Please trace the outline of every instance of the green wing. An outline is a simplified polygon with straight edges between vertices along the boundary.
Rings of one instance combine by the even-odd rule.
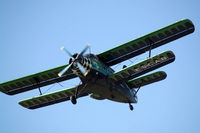
[[[31,109],[36,109],[42,107],[48,106],[54,104],[62,102],[69,100],[70,100],[70,96],[74,95],[76,90],[76,87],[74,87],[72,88],[66,89],[59,91],[43,95],[35,97],[25,100],[19,102],[20,105],[26,108]],[[86,93],[79,94],[78,97],[81,97],[86,96],[89,94],[85,92]],[[83,88],[83,85],[81,85],[79,89]]]
[[[194,27],[193,23],[189,20],[187,19],[185,19],[158,30],[146,35],[126,43],[116,47],[104,52],[99,54],[98,57],[105,63],[110,66],[114,65],[130,58],[134,57],[147,51],[151,48],[152,49],[156,48],[169,42],[177,39],[184,36],[194,32]]]
[[[145,76],[139,77],[141,78],[133,79],[128,81],[128,84],[130,88],[138,88],[146,85],[151,84],[155,82],[157,82],[163,80],[167,77],[167,74],[166,73],[162,71],[159,71]]]
[[[136,64],[129,67],[127,67],[117,72],[116,72],[109,76],[109,78],[112,82],[116,83],[120,83],[135,78],[144,74],[151,71],[163,66],[172,62],[175,60],[175,56],[172,51],[167,51],[153,57]]]
[[[58,67],[41,72],[27,76],[17,79],[5,82],[0,84],[0,91],[9,95],[12,95],[27,91],[44,86],[58,82],[59,82],[70,79],[76,77],[76,76],[71,70],[67,72],[61,77],[58,76],[58,73],[66,67],[68,65],[65,65]]]

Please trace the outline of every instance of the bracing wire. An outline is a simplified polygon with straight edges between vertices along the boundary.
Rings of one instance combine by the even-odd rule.
[[[42,93],[45,94],[46,93],[56,85],[57,84],[54,84],[51,86],[44,92]]]
[[[43,94],[47,93],[49,90],[56,86],[56,84],[54,84],[48,88]],[[64,87],[61,83],[57,82],[55,83],[57,83],[62,87]]]

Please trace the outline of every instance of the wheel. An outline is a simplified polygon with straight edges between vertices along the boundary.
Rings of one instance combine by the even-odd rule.
[[[70,96],[70,99],[73,104],[76,104],[77,102],[76,97],[74,96]]]
[[[132,105],[130,104],[129,103],[129,107],[131,111],[134,109]]]

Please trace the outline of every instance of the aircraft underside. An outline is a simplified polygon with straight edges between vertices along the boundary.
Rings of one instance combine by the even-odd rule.
[[[126,88],[125,86],[121,84],[113,86],[114,85],[110,85],[113,83],[110,83],[104,79],[100,80],[99,80],[94,83],[96,84],[93,84],[91,88],[88,89],[94,94],[98,94],[102,99],[105,98],[103,99],[108,99],[114,101],[124,103],[137,103],[137,96],[135,95],[136,91],[133,89],[131,89],[127,86]]]

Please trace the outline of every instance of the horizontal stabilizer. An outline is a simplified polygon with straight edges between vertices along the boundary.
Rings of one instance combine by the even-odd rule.
[[[155,82],[157,82],[163,80],[167,77],[167,74],[165,72],[161,71],[157,72],[141,77],[136,79],[129,80],[128,83],[129,87],[132,88],[138,88],[146,85],[151,84]]]
[[[167,51],[153,57],[136,64],[133,65],[129,67],[127,67],[117,72],[116,72],[109,76],[109,79],[116,83],[126,82],[131,79],[135,78],[144,74],[151,71],[161,67],[174,61],[175,60],[175,56],[173,52],[171,51]]]
[[[43,95],[42,95],[35,97],[25,100],[19,102],[20,105],[26,108],[31,109],[35,109],[47,106],[58,103],[63,102],[69,100],[70,100],[70,96],[73,96],[75,94],[76,88],[77,87],[72,87],[74,88],[66,89],[59,91]],[[89,93],[84,93],[77,96],[80,97],[87,96],[88,94]],[[83,85],[79,86],[82,87],[83,87]],[[80,87],[79,89],[81,89]]]
[[[0,84],[0,91],[9,95],[12,95],[20,93],[27,91],[44,86],[58,82],[59,82],[73,78],[74,78],[77,76],[71,71],[66,72],[62,77],[57,76],[59,75],[57,74],[67,66],[68,65],[64,65],[59,67],[51,69],[41,72],[27,76],[17,79],[5,82]]]
[[[110,66],[114,65],[121,62],[134,57],[140,54],[144,53],[150,49],[153,49],[172,41],[194,32],[195,27],[194,26],[192,22],[188,19],[184,19],[184,20],[179,21],[170,25],[153,32],[138,38],[126,43],[101,53],[98,55],[97,55],[101,61]]]

